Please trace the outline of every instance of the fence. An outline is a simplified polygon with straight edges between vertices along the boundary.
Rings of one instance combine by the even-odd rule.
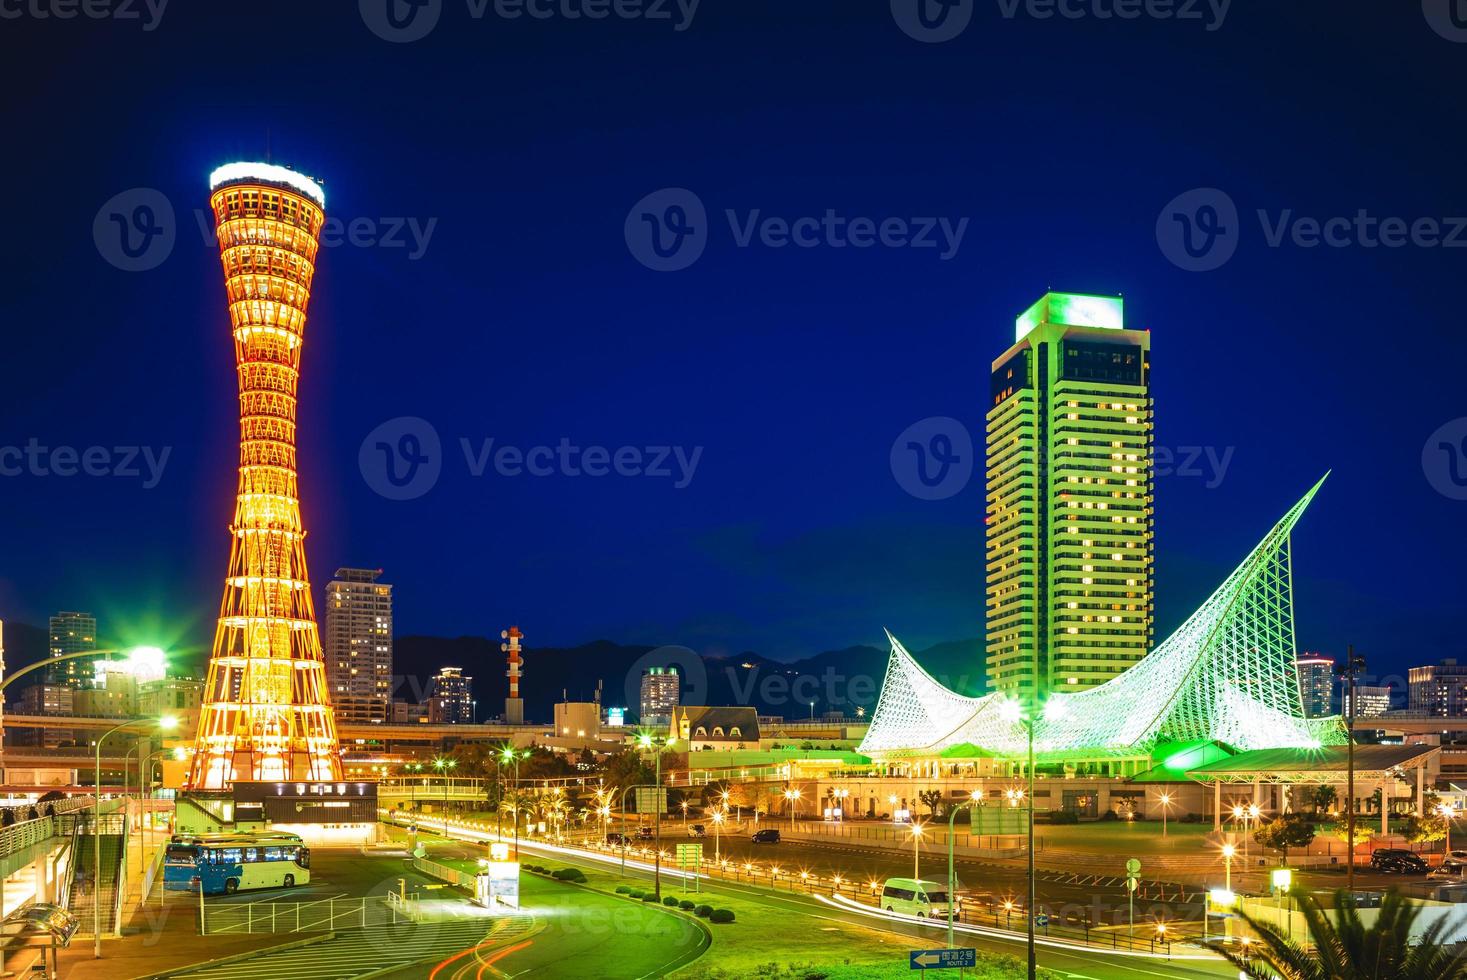
[[[201,935],[316,932],[387,925],[416,920],[406,909],[376,897],[372,898],[336,898],[302,902],[260,902],[217,904],[202,904]]]
[[[412,862],[413,869],[427,875],[460,887],[468,889],[472,893],[476,885],[475,876],[466,872],[422,858],[414,858]]]

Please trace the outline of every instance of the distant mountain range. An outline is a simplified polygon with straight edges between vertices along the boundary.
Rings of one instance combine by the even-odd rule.
[[[724,657],[698,657],[684,647],[658,648],[600,640],[568,648],[527,647],[525,651],[521,690],[527,719],[549,720],[563,693],[572,700],[591,700],[599,681],[603,685],[602,702],[608,706],[626,706],[635,717],[642,668],[677,664],[683,674],[684,698],[690,703],[755,706],[761,713],[794,719],[808,717],[812,700],[816,716],[835,710],[854,717],[859,706],[870,716],[880,692],[889,655],[887,650],[864,645],[824,652],[793,662],[775,661],[753,652]],[[401,636],[394,639],[395,697],[418,702],[426,697],[429,678],[443,666],[458,666],[473,678],[480,719],[501,715],[507,690],[506,663],[497,639],[478,636],[455,637]],[[911,653],[936,680],[961,694],[974,695],[984,693],[983,641],[973,639],[945,642]],[[21,623],[4,623],[5,664],[10,673],[47,657],[47,630]],[[203,662],[177,664],[178,669],[202,675]]]

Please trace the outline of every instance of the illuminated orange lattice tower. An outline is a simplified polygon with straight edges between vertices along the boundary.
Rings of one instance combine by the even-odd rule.
[[[228,574],[212,652],[188,784],[191,789],[222,789],[237,781],[342,779],[342,768],[304,554],[296,456],[297,394],[304,326],[324,210],[324,196],[316,182],[277,165],[249,163],[223,166],[210,175],[211,196],[236,352],[240,409],[240,471]]]

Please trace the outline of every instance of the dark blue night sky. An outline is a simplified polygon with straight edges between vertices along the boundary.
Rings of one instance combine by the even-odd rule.
[[[1157,441],[1183,461],[1198,446],[1225,460],[1157,480],[1158,634],[1169,633],[1323,471],[1334,473],[1294,537],[1299,646],[1338,654],[1353,641],[1381,672],[1461,654],[1467,504],[1453,456],[1467,435],[1462,285],[1467,242],[1462,174],[1467,35],[1434,31],[1420,4],[1234,3],[1222,22],[1152,18],[1036,17],[1036,5],[978,2],[963,33],[941,44],[909,38],[883,0],[703,0],[691,22],[670,2],[669,18],[512,19],[444,0],[434,30],[413,43],[389,43],[367,28],[384,4],[172,2],[152,31],[129,20],[0,19],[8,140],[0,444],[169,450],[160,479],[41,475],[28,465],[0,479],[0,618],[41,625],[56,608],[95,610],[105,635],[206,647],[218,608],[237,463],[233,355],[216,253],[199,232],[213,166],[264,156],[323,180],[329,214],[357,232],[322,250],[307,330],[301,444],[308,555],[317,592],[338,565],[380,566],[396,588],[398,633],[485,634],[518,622],[534,647],[600,638],[792,657],[880,639],[885,625],[913,646],[982,635],[982,477],[942,501],[917,499],[892,473],[891,445],[907,427],[934,416],[961,419],[980,446],[990,362],[1012,342],[1014,317],[1047,289],[1124,294],[1128,325],[1152,330]],[[631,447],[647,465],[662,445],[699,456],[685,487],[672,477],[473,474],[463,448]],[[738,238],[750,221],[826,216],[967,223],[956,248],[779,246]],[[682,271],[655,271],[637,259],[624,228],[637,201],[666,188],[686,188],[706,209],[704,253]],[[1158,243],[1169,201],[1211,187],[1236,255],[1211,271],[1183,270]],[[380,425],[397,446],[408,417],[424,419],[440,439],[438,482],[414,500],[387,500],[363,442]],[[130,272],[106,213],[129,213],[151,187],[172,207],[154,268]],[[1390,217],[1418,232],[1415,243],[1372,247]],[[1309,247],[1310,224],[1336,217],[1335,243]]]

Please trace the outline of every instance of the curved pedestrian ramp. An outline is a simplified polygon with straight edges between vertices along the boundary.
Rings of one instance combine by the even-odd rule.
[[[160,975],[181,980],[277,980],[288,977],[292,980],[345,980],[424,962],[436,963],[477,946],[489,950],[514,941],[534,929],[534,920],[528,915],[499,918],[460,918],[441,921],[382,925],[374,928],[342,930],[276,950],[266,950]]]

